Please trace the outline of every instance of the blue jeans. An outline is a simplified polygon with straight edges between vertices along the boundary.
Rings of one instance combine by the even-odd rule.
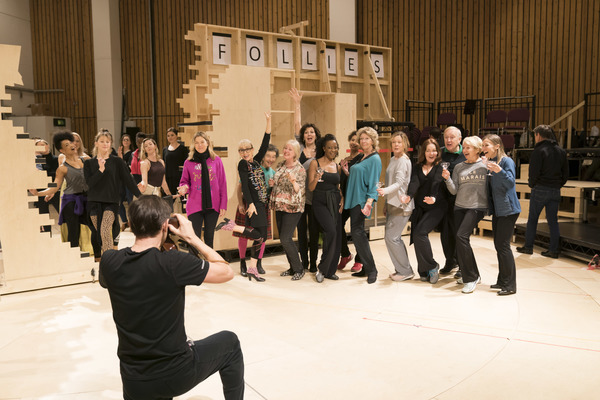
[[[525,247],[532,248],[534,244],[539,216],[542,210],[546,208],[546,216],[550,232],[550,242],[549,251],[559,253],[559,243],[560,235],[558,221],[558,211],[561,197],[559,188],[552,188],[538,185],[532,188],[531,192],[529,213],[525,238]]]

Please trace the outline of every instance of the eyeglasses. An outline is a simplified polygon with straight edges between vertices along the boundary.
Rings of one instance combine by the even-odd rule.
[[[248,148],[240,149],[238,151],[241,153],[249,152],[254,148],[252,147]]]

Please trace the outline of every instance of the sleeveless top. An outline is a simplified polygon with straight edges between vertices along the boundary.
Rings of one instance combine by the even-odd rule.
[[[77,194],[87,192],[88,188],[87,184],[84,177],[84,168],[76,168],[72,166],[65,161],[64,164],[67,169],[67,173],[65,177],[66,182],[66,186],[62,194]]]
[[[155,162],[149,160],[151,165],[148,174],[148,184],[159,188],[162,184],[165,173],[165,168],[163,164],[159,161]]]
[[[317,192],[317,191],[321,192],[338,191],[338,186],[340,182],[340,173],[333,173],[325,171],[321,177],[322,182],[317,182],[317,184],[314,191]]]
[[[313,203],[313,207],[317,207],[321,205],[325,205],[330,214],[336,219],[339,215],[339,211],[341,196],[338,186],[340,182],[340,173],[337,172],[333,173],[325,171],[324,172],[321,178],[322,182],[317,182],[314,192]]]

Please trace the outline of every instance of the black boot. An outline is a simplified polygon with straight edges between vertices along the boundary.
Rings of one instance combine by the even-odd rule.
[[[240,259],[240,267],[241,275],[244,277],[248,276],[247,275],[247,270],[245,257],[244,259]]]
[[[266,273],[263,267],[262,266],[262,259],[258,259],[257,262],[257,270],[259,274],[264,274]]]

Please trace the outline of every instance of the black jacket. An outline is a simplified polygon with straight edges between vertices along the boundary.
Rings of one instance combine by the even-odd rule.
[[[532,189],[537,185],[554,188],[561,188],[566,183],[569,174],[566,151],[560,147],[556,141],[547,139],[536,144],[530,158],[529,171],[529,185]]]

